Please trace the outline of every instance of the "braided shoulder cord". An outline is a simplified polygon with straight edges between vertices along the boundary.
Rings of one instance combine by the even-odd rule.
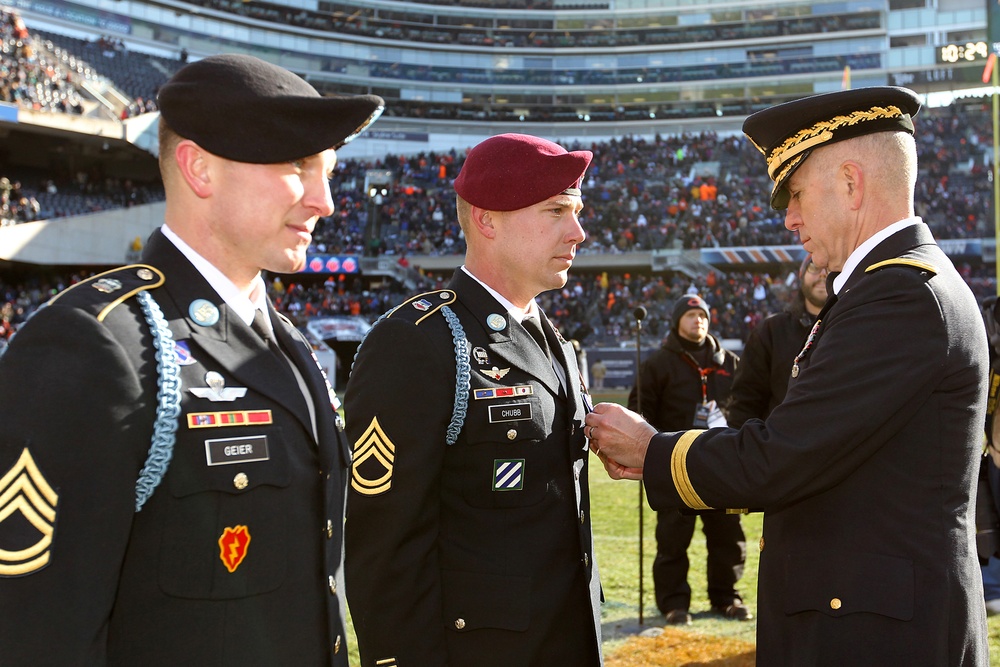
[[[456,382],[453,414],[447,430],[446,442],[449,446],[455,444],[462,429],[467,412],[471,370],[469,348],[469,343],[459,319],[448,306],[443,306],[441,310],[452,332],[454,342],[456,359]]]
[[[145,290],[136,295],[153,336],[158,375],[157,405],[152,437],[148,457],[136,483],[136,512],[140,511],[161,481],[172,458],[180,412],[181,392],[180,367],[178,362],[172,334],[160,308],[153,298]]]
[[[456,382],[453,412],[446,434],[446,444],[450,446],[455,443],[463,426],[468,406],[468,400],[471,370],[469,348],[469,343],[459,319],[448,306],[443,306],[441,310],[453,335],[456,359]],[[377,318],[359,346],[352,363],[352,372],[362,345],[376,325],[391,314],[391,310]]]

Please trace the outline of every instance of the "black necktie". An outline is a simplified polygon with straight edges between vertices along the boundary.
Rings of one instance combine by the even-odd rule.
[[[264,319],[267,315],[260,309],[255,309],[254,316],[251,327],[261,338],[266,344],[271,352],[286,366],[291,363],[289,359],[280,347],[274,336],[272,331],[265,325]]]
[[[539,320],[535,317],[524,317],[522,320],[522,325],[525,329],[532,337],[547,356],[551,358],[549,347]]]

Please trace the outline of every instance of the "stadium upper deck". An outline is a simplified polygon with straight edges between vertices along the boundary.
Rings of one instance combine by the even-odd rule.
[[[273,0],[267,2],[144,0],[18,0],[18,8],[37,25],[85,36],[98,32],[163,55],[198,57],[223,50],[249,51],[307,76],[318,88],[381,94],[389,103],[389,113],[425,121],[437,119],[473,123],[488,121],[591,123],[633,121],[655,128],[677,118],[739,116],[782,99],[839,88],[847,75],[855,86],[903,82],[923,92],[958,88],[978,80],[981,62],[940,63],[937,54],[945,43],[985,40],[986,8],[981,0],[910,1],[900,0],[669,2],[625,0],[591,3],[534,2],[513,0],[477,7],[380,0]]]

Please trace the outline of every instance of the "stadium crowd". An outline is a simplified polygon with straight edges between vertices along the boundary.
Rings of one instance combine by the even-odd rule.
[[[621,253],[649,250],[798,244],[796,236],[784,228],[783,216],[767,207],[770,183],[757,167],[760,155],[744,137],[707,133],[629,137],[571,147],[591,149],[596,156],[586,178],[583,223],[589,235],[579,252],[586,254]],[[463,166],[464,146],[446,152],[388,156],[374,161],[345,160],[339,164],[331,183],[336,210],[316,227],[313,250],[320,253],[388,255],[419,268],[419,255],[463,254],[465,244],[456,220],[452,181]],[[631,312],[639,303],[651,309],[647,326],[654,336],[663,335],[672,301],[689,292],[699,292],[713,308],[713,331],[722,337],[743,339],[762,317],[782,307],[788,295],[788,266],[772,274],[721,267],[696,281],[681,274],[575,273],[565,289],[545,295],[543,304],[565,333],[588,345],[615,344],[631,335]],[[916,120],[921,169],[916,206],[938,239],[992,237],[992,189],[987,162],[991,141],[991,117],[981,100],[924,110]],[[73,76],[90,72],[87,62],[74,60],[65,49],[100,54],[123,65],[135,114],[154,108],[142,99],[155,99],[155,92],[142,88],[143,68],[129,65],[125,45],[105,37],[90,43],[63,37],[60,47],[47,38],[43,49],[33,48],[33,39],[15,11],[0,11],[0,98],[33,108],[66,111],[58,105],[43,107],[41,100],[73,100]],[[0,153],[0,225],[60,217],[163,200],[162,185],[105,177],[98,171],[66,168],[60,173],[23,169]],[[300,319],[316,315],[355,314],[374,320],[409,293],[401,287],[374,287],[362,279],[279,279],[274,284],[276,301],[285,312]],[[0,281],[0,339],[4,339],[54,291],[79,279],[78,273]],[[996,292],[993,271],[973,258],[960,268],[981,298]],[[370,198],[364,186],[369,169],[392,174],[376,198]],[[422,288],[441,286],[448,276],[423,275]],[[64,55],[54,61],[45,56],[52,47]]]

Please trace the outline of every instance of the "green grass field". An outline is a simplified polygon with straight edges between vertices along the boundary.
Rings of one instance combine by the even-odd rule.
[[[630,637],[645,628],[662,627],[663,620],[655,605],[651,575],[651,568],[655,550],[655,513],[646,506],[643,511],[643,626],[639,626],[639,486],[637,482],[615,481],[608,478],[597,458],[592,455],[590,483],[595,550],[606,600],[602,612],[605,657],[610,655]],[[699,523],[689,551],[690,562],[689,581],[692,588],[692,614],[694,621],[689,630],[710,635],[731,637],[753,643],[755,639],[756,621],[740,622],[726,620],[709,612],[705,572],[705,542]],[[747,543],[747,558],[744,576],[737,586],[745,602],[756,614],[759,543],[762,532],[763,514],[752,514],[741,517]],[[990,667],[1000,667],[1000,616],[989,618]],[[625,396],[620,394],[595,395],[595,402],[606,401],[624,402]],[[360,665],[353,633],[353,628],[349,628],[352,665]],[[680,667],[659,662],[654,667]]]

